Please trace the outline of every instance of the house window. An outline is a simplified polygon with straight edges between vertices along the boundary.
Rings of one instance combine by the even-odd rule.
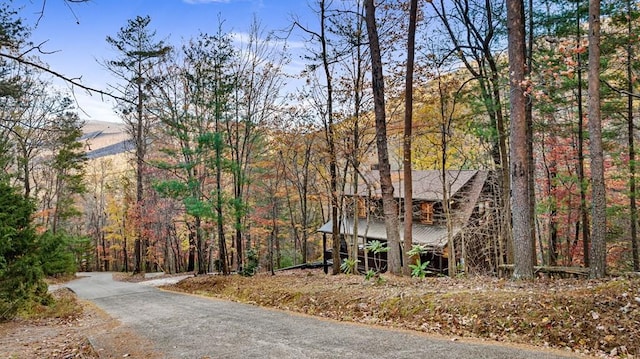
[[[426,224],[433,224],[433,203],[423,202],[420,205],[420,212],[421,214],[420,219],[421,223]]]
[[[366,218],[367,216],[367,209],[365,199],[361,197],[357,197],[357,212],[358,218]]]

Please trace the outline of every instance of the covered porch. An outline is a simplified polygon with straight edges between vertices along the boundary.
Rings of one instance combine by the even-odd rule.
[[[349,253],[353,253],[353,246],[358,246],[358,270],[362,272],[371,269],[382,271],[386,271],[387,257],[386,253],[382,253],[378,256],[364,249],[368,242],[378,240],[386,246],[387,236],[384,222],[379,220],[356,219],[348,217],[339,222],[340,252],[341,261],[349,257]],[[447,251],[448,236],[446,226],[414,223],[412,227],[412,240],[414,244],[422,246],[426,251],[421,258],[422,262],[429,261],[428,269],[436,273],[446,274],[448,266]],[[331,235],[333,223],[331,219],[317,230],[324,235]],[[404,226],[401,222],[399,229],[401,244],[404,240]],[[456,236],[460,229],[455,227],[451,236]],[[411,248],[405,250],[401,248],[405,252]]]

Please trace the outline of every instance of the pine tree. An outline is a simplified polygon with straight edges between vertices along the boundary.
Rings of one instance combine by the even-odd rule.
[[[55,173],[55,181],[53,189],[55,198],[55,206],[51,226],[52,233],[56,233],[64,223],[68,219],[80,214],[79,210],[74,206],[76,196],[86,192],[86,187],[84,183],[84,167],[86,159],[86,154],[79,139],[82,135],[82,123],[75,113],[69,112],[57,117],[57,125],[56,132],[59,134],[54,145],[54,158],[52,166]]]
[[[47,298],[47,287],[43,280],[43,274],[38,255],[37,238],[31,222],[31,217],[34,211],[34,203],[17,193],[16,189],[4,181],[0,185],[0,321],[12,318],[25,303],[31,300],[37,300],[41,301]]]
[[[137,205],[141,218],[144,212],[143,208],[143,174],[148,142],[148,134],[151,123],[151,118],[146,108],[149,91],[154,85],[155,81],[152,77],[152,71],[165,56],[171,51],[171,47],[165,45],[163,41],[155,41],[156,33],[149,28],[151,19],[148,15],[144,17],[138,16],[134,19],[129,20],[126,27],[121,28],[116,37],[107,36],[106,40],[113,48],[119,52],[119,58],[106,63],[107,68],[118,77],[127,82],[121,89],[122,96],[128,100],[124,103],[120,103],[123,107],[123,117],[129,128],[135,147],[136,169],[136,185]],[[144,252],[142,238],[142,231],[140,228],[135,241],[135,255],[134,272],[143,272],[142,257]]]

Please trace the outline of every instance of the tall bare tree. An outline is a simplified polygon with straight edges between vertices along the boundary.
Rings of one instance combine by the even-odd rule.
[[[337,75],[336,84],[336,111],[338,116],[344,116],[345,120],[341,123],[336,142],[343,144],[337,149],[338,153],[342,153],[345,161],[342,189],[349,180],[349,171],[351,171],[351,182],[353,193],[360,193],[359,185],[362,175],[361,168],[364,158],[373,144],[371,136],[367,136],[368,128],[367,124],[371,119],[368,112],[371,101],[370,91],[366,84],[366,74],[369,67],[370,59],[367,55],[366,27],[364,17],[364,8],[362,0],[352,2],[344,2],[344,8],[337,10],[336,16],[330,17],[330,29],[337,37],[333,43],[338,44],[340,57],[336,60],[335,71]],[[364,229],[359,227],[359,221],[353,221],[353,232],[348,243],[349,258],[357,261],[359,248],[358,239],[362,237],[366,241],[361,234]],[[353,213],[365,213],[364,204],[361,199],[353,201]],[[357,273],[357,265],[352,271]],[[343,202],[340,208],[344,208]],[[341,202],[346,201],[343,197]]]
[[[478,85],[479,96],[488,118],[490,149],[494,164],[499,173],[499,194],[498,198],[500,215],[498,219],[500,227],[499,242],[507,244],[506,255],[508,262],[513,258],[513,252],[510,228],[511,223],[509,202],[510,190],[510,174],[508,160],[508,155],[506,121],[503,111],[503,102],[501,90],[503,77],[497,55],[496,46],[500,41],[502,21],[499,9],[503,2],[492,0],[432,0],[430,4],[441,24],[445,35],[451,41],[446,43],[448,51],[457,55],[469,73]],[[504,256],[500,255],[501,261]]]
[[[234,73],[232,120],[226,122],[227,139],[234,164],[232,169],[233,181],[235,233],[235,258],[236,270],[241,271],[243,264],[243,229],[248,207],[251,179],[252,161],[258,150],[259,142],[264,132],[260,130],[276,115],[281,90],[284,84],[284,78],[282,70],[287,61],[282,48],[275,46],[273,34],[267,32],[255,18],[250,27],[248,37],[237,52]]]
[[[335,139],[333,75],[331,67],[332,61],[328,42],[327,27],[327,15],[329,4],[324,0],[318,1],[318,12],[320,23],[320,28],[319,32],[311,30],[296,21],[295,25],[311,36],[314,40],[319,42],[321,49],[314,60],[318,60],[324,76],[326,94],[325,101],[321,114],[323,118],[324,130],[325,138],[327,143],[329,160],[331,208],[332,234],[333,241],[332,250],[332,261],[333,259],[332,272],[334,275],[340,273],[340,254],[341,236],[339,232],[339,220],[338,171]]]
[[[401,267],[401,262],[400,240],[398,224],[397,202],[394,198],[394,189],[391,178],[391,172],[387,141],[385,97],[385,90],[380,46],[375,13],[376,7],[373,0],[365,0],[365,19],[367,28],[371,58],[372,74],[372,84],[376,129],[376,140],[378,159],[385,225],[387,238],[388,252],[388,270],[393,274],[402,274]]]

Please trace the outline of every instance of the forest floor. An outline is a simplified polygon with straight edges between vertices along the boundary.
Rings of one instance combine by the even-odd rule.
[[[94,350],[86,335],[90,331],[98,327],[107,325],[110,321],[109,317],[101,316],[99,312],[88,306],[84,308],[76,299],[74,294],[70,291],[65,289],[59,289],[52,293],[57,303],[67,307],[63,313],[44,313],[26,318],[19,318],[0,324],[0,358],[98,358],[98,354]]]
[[[187,279],[164,288],[173,290],[208,296],[339,320],[406,329],[445,336],[453,340],[470,338],[547,347],[590,356],[631,358],[640,356],[640,279],[633,277],[619,277],[596,281],[583,279],[541,279],[517,282],[489,277],[458,278],[438,277],[422,279],[385,275],[380,279],[365,280],[363,276],[350,275],[326,276],[319,270],[299,270],[288,272],[277,272],[274,276],[262,274],[251,277],[229,276],[200,276]]]
[[[380,279],[365,280],[362,276],[348,275],[328,276],[317,270],[299,270],[287,272],[277,272],[275,276],[260,274],[253,277],[208,275],[189,278],[163,288],[339,320],[406,329],[445,336],[453,340],[467,338],[546,347],[589,356],[631,358],[640,356],[640,277],[619,277],[596,281],[580,279],[539,279],[529,282],[518,282],[488,277],[460,278],[453,279],[444,277],[420,279],[385,275]],[[59,303],[69,308],[55,312],[67,314],[52,316],[47,314],[0,324],[0,358],[112,358],[121,357],[152,358],[156,357],[147,343],[90,303],[77,300],[72,292],[63,288],[53,292]],[[139,277],[116,275],[119,280],[141,281]]]

